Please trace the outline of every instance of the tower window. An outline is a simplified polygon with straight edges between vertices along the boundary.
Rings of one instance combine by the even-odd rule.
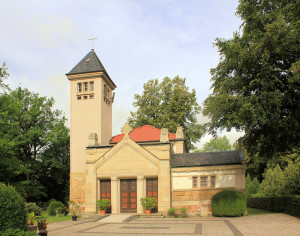
[[[85,92],[88,91],[88,83],[86,82],[84,82],[84,90]]]
[[[94,99],[94,95],[90,95],[89,97],[90,99]]]
[[[92,80],[90,83],[90,91],[94,91],[94,82]]]
[[[104,84],[104,95],[106,98],[108,94],[108,90],[106,84]]]
[[[77,89],[78,93],[82,92],[82,84],[80,83],[77,84]]]
[[[85,101],[88,97],[87,96],[83,96],[83,98]]]
[[[77,100],[81,100],[81,96],[77,96]]]

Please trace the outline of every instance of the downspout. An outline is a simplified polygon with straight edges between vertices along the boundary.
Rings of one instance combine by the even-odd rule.
[[[171,165],[170,166],[170,208],[172,208],[172,178]]]

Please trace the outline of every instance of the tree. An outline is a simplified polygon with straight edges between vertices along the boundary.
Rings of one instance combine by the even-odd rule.
[[[61,193],[68,184],[69,176],[69,130],[65,125],[66,120],[60,111],[52,109],[54,102],[53,98],[40,97],[38,94],[31,92],[27,89],[20,88],[0,95],[0,181],[14,185],[19,192],[29,201],[35,201],[47,198],[47,193],[52,197],[55,195],[61,196]],[[48,186],[55,185],[52,189]]]
[[[196,153],[197,151],[202,152],[208,152],[225,151],[232,150],[232,147],[228,138],[224,135],[225,136],[215,138],[210,140],[209,142],[206,142],[201,150],[197,150]]]
[[[128,120],[129,124],[134,128],[145,125],[151,125],[160,128],[168,128],[169,131],[175,133],[178,126],[182,126],[184,133],[188,150],[189,149],[194,149],[193,143],[197,142],[203,134],[203,127],[199,124],[197,124],[196,113],[197,115],[201,109],[196,100],[196,94],[195,90],[189,91],[188,87],[185,84],[185,80],[177,76],[172,79],[165,77],[161,83],[159,83],[158,79],[150,80],[144,84],[144,90],[142,95],[136,94],[134,96],[135,101],[133,104],[137,109],[135,112],[131,112],[131,116]]]
[[[232,39],[227,40],[218,38],[215,44],[218,48],[221,57],[218,66],[211,70],[213,92],[204,102],[203,114],[210,117],[209,132],[215,134],[218,129],[234,129],[246,132],[242,139],[242,143],[249,153],[268,159],[276,153],[288,151],[300,146],[300,39],[300,16],[299,12],[300,2],[296,0],[282,1],[241,0],[236,13],[243,20],[242,33],[235,33]]]
[[[255,194],[259,192],[260,186],[260,184],[257,178],[256,177],[252,180],[250,175],[248,174],[250,173],[248,173],[245,180],[246,184],[246,197],[248,198]]]
[[[2,67],[0,67],[0,88],[8,88],[8,85],[4,84],[4,82],[3,81],[8,78],[9,73],[8,75],[6,65],[4,62],[2,65]]]
[[[277,165],[274,169],[270,168],[266,170],[265,177],[260,186],[260,188],[259,192],[265,195],[266,196],[276,196],[283,195],[285,192],[285,177],[283,172],[279,165]]]

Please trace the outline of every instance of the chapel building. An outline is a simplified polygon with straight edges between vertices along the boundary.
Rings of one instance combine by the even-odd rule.
[[[164,213],[171,207],[178,208],[187,207],[189,214],[193,213],[204,216],[211,215],[211,197],[218,192],[225,189],[234,189],[245,192],[245,161],[242,151],[211,152],[205,153],[187,153],[183,131],[182,127],[178,127],[176,133],[171,133],[165,128],[160,129],[147,125],[133,129],[126,123],[122,129],[123,133],[112,137],[112,107],[114,100],[114,91],[116,86],[108,74],[95,52],[92,50],[66,75],[70,82],[71,89],[70,168],[70,200],[82,203],[82,208],[85,213],[97,213],[96,203],[97,199],[109,199],[111,203],[111,213],[143,213],[144,211],[140,203],[142,197],[154,197],[158,203],[157,208],[152,211]]]

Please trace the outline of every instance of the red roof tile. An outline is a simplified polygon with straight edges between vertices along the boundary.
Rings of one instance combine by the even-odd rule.
[[[161,130],[152,126],[148,125],[143,125],[145,126],[142,126],[132,130],[129,134],[130,138],[134,141],[136,142],[155,141],[159,141],[160,139],[160,132]],[[110,143],[117,143],[123,139],[124,135],[124,133],[117,135],[112,137]],[[172,133],[169,133],[169,140],[174,140],[176,135]]]

